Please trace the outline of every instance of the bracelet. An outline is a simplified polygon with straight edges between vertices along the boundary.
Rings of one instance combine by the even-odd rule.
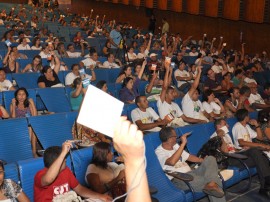
[[[256,129],[261,127],[259,126],[259,124],[257,127],[256,125]]]

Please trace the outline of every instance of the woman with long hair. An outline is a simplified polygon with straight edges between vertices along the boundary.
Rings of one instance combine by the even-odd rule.
[[[119,165],[114,162],[112,162],[113,158],[113,155],[110,144],[105,142],[99,142],[94,145],[93,150],[93,156],[91,164],[88,167],[85,175],[85,179],[86,183],[90,186],[91,189],[99,193],[103,193],[110,192],[115,185],[120,182],[124,180],[125,175],[124,170],[124,165],[122,164]]]
[[[40,55],[36,55],[36,57],[35,55],[31,63],[26,65],[24,69],[23,68],[22,73],[29,72],[40,72],[42,69],[42,59]]]
[[[10,46],[9,48],[8,46],[8,51],[3,60],[3,65],[5,73],[18,73],[19,71],[19,64],[16,60],[16,55]]]
[[[29,95],[26,89],[22,87],[22,88],[17,89],[14,94],[14,98],[12,100],[12,104],[11,102],[10,107],[11,117],[14,118],[20,118],[33,116],[37,116],[37,110],[34,102],[33,99],[29,98]],[[29,134],[32,147],[32,152],[34,157],[37,157],[36,149],[36,145],[37,141],[36,137],[31,127],[28,127],[29,131]]]
[[[11,202],[30,202],[30,200],[19,185],[12,180],[10,179],[5,179],[5,172],[4,165],[2,161],[0,161],[0,201]]]

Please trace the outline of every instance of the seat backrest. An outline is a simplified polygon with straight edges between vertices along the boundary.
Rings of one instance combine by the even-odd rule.
[[[1,134],[0,149],[0,159],[4,160],[8,163],[15,162],[19,160],[22,160],[32,158],[31,144],[30,143],[29,137],[28,124],[26,118],[18,118],[16,119],[9,119],[0,121]]]
[[[3,95],[1,91],[0,94],[0,105],[3,105]]]
[[[14,92],[16,91],[7,91],[3,92],[3,96],[4,104],[6,109],[10,114],[10,105],[12,101],[12,100],[14,97]],[[33,99],[35,106],[36,104],[36,91],[33,89],[28,89],[27,91],[29,95],[29,98]]]
[[[34,184],[34,178],[37,172],[43,168],[44,167],[43,158],[36,158],[34,159],[25,160],[19,161],[17,162],[19,170],[21,185],[22,188],[25,193],[30,199],[30,201],[34,201],[34,188],[33,190]]]
[[[71,66],[74,64],[78,64],[85,58],[80,57],[78,58],[64,58],[62,59],[65,64],[67,65],[69,70],[71,70]]]
[[[71,152],[71,157],[74,168],[74,172],[78,181],[83,185],[85,186],[87,185],[85,181],[85,176],[88,165],[91,163],[93,152],[93,147],[89,147],[87,148],[82,149],[78,150],[73,150],[75,151]]]
[[[148,182],[149,186],[153,186],[159,191],[153,196],[156,198],[160,201],[168,201],[173,202],[186,201],[184,192],[176,188],[164,173],[163,169],[162,169],[154,150],[154,148],[152,144],[151,137],[153,135],[148,135],[144,136],[144,140],[146,149],[145,152],[147,164],[146,170],[147,174]]]
[[[64,88],[39,88],[41,89],[37,89],[37,93],[41,98],[48,111],[58,113],[63,112],[67,112],[71,111],[71,106],[69,101],[66,95],[65,90]]]
[[[44,149],[45,149],[51,146],[61,146],[64,141],[72,139],[72,135],[71,131],[73,123],[67,118],[66,113],[59,113],[57,114],[47,115],[41,116],[29,117],[28,119],[29,123],[33,129],[37,137]]]
[[[117,79],[119,74],[121,70],[121,68],[112,68],[114,69],[110,69],[106,70],[108,71],[108,76],[109,74],[108,78],[108,82],[111,83],[115,83],[116,79]]]
[[[197,124],[195,125],[190,125],[183,127],[178,128],[182,135],[188,132],[191,132],[192,130],[192,134],[188,136],[187,140],[187,146],[189,153],[194,154],[192,155],[197,155],[199,151],[202,147],[204,143],[205,143],[209,140],[212,133],[208,131],[205,125],[206,124]]]
[[[19,88],[20,87],[25,87],[27,89],[31,89],[38,88],[38,86],[37,82],[40,75],[40,73],[19,73],[15,74],[12,74],[12,76],[16,82]]]
[[[8,163],[10,164],[6,164],[4,167],[5,171],[5,179],[10,179],[17,183],[20,183],[18,169],[16,164],[14,163]]]

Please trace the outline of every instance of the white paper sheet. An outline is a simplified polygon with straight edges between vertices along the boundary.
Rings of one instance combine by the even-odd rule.
[[[82,104],[77,120],[78,123],[104,134],[113,138],[114,128],[120,117],[123,109],[124,103],[115,98],[101,90],[91,85],[89,85]]]

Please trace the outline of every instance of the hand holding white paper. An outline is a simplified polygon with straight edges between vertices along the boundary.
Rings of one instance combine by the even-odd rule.
[[[101,133],[112,138],[114,133],[114,129],[121,115],[123,109],[124,103],[115,98],[101,90],[91,85],[89,85],[84,98],[77,120],[78,123]]]

